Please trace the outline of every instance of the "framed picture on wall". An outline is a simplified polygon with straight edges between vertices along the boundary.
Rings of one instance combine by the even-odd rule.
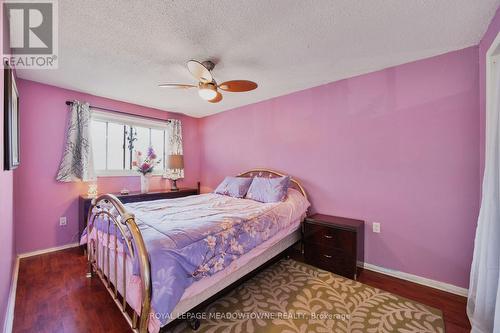
[[[5,64],[4,75],[4,170],[14,170],[20,163],[20,138],[19,105],[19,96],[16,84],[14,73],[11,67]]]

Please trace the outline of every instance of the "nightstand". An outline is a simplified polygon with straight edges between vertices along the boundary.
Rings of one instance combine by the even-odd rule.
[[[341,217],[332,216],[320,214],[315,214],[305,219],[304,224],[304,256],[306,262],[319,268],[324,269],[351,279],[356,279],[357,275],[357,262],[364,262],[364,221]]]

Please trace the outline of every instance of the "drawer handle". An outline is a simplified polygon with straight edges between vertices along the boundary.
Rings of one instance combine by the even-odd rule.
[[[333,257],[330,255],[324,254],[324,258],[325,257],[329,259]]]
[[[332,239],[334,237],[330,235],[324,235],[324,237],[328,239]]]

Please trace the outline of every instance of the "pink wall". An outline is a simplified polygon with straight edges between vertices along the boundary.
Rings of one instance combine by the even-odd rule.
[[[484,35],[479,44],[479,86],[480,120],[480,165],[481,181],[484,170],[485,137],[486,113],[486,53],[499,32],[500,32],[500,7],[499,7],[485,34]]]
[[[13,171],[3,171],[4,141],[3,131],[4,125],[3,111],[4,107],[4,94],[3,96],[4,81],[3,77],[4,71],[2,66],[0,81],[0,110],[3,110],[0,113],[0,268],[0,328],[3,333],[3,328],[10,290],[12,270],[15,256],[14,245],[13,201]],[[3,41],[7,44],[7,35],[6,22],[2,21],[3,26]],[[0,1],[0,6],[2,6],[3,1]]]
[[[461,286],[467,288],[479,199],[479,164],[478,69],[477,46],[313,88],[204,118],[200,122],[202,184],[205,191],[214,188],[224,177],[255,167],[265,167],[284,171],[300,179],[308,191],[315,211],[323,213],[364,219],[367,223],[365,260],[369,263]],[[371,232],[371,222],[381,222],[381,231],[379,235]]]
[[[55,180],[61,157],[65,140],[65,131],[69,114],[65,101],[76,99],[88,102],[95,105],[137,114],[147,115],[164,119],[175,118],[182,120],[183,128],[186,179],[179,184],[183,186],[195,186],[199,179],[198,120],[194,118],[85,94],[25,80],[19,80],[21,123],[21,166],[16,170],[15,183],[16,243],[17,252],[21,253],[63,245],[77,241],[78,225],[78,196],[87,192],[87,185],[83,183],[60,183]],[[99,192],[116,192],[125,186],[131,190],[140,190],[140,177],[111,177],[98,179]],[[152,190],[169,187],[168,181],[156,176],[152,184]],[[62,215],[68,218],[68,226],[59,227],[59,219]]]

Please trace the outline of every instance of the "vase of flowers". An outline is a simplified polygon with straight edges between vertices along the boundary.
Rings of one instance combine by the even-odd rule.
[[[149,146],[146,156],[144,157],[142,151],[136,151],[135,155],[135,159],[132,164],[135,169],[141,174],[141,193],[146,193],[149,191],[150,179],[155,166],[160,162],[157,158],[157,156],[153,148]]]

